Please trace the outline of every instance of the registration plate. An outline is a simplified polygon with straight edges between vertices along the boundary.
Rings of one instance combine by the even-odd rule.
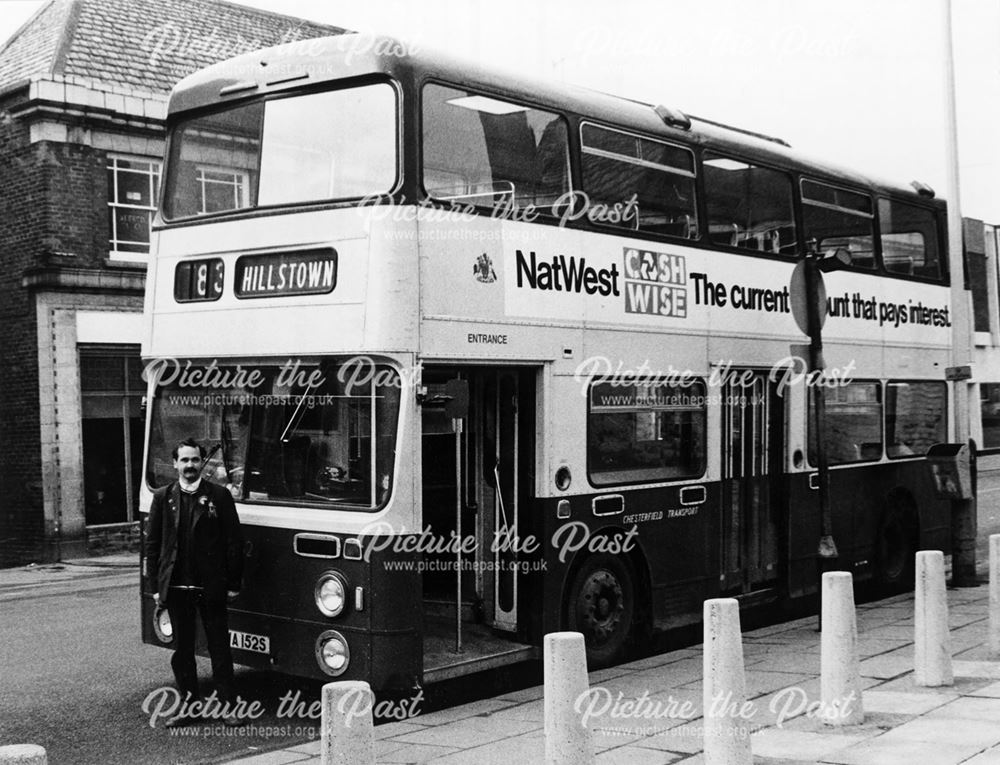
[[[234,630],[230,630],[230,645],[232,648],[265,654],[270,654],[270,644],[269,637],[255,634],[242,632]]]

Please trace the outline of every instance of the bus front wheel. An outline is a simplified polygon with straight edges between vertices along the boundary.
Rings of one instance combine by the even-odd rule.
[[[635,611],[635,585],[631,566],[626,559],[604,553],[598,553],[588,557],[576,572],[569,590],[566,625],[568,630],[582,633],[585,639],[588,667],[592,669],[610,665],[623,659],[630,639]]]

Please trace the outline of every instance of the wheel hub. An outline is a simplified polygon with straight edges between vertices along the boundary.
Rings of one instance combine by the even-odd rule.
[[[580,592],[579,610],[581,621],[590,635],[599,640],[606,640],[618,627],[625,609],[621,585],[617,578],[606,570],[594,572],[587,580]]]

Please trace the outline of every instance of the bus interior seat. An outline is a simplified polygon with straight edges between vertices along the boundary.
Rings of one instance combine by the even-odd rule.
[[[697,237],[696,225],[690,215],[683,214],[673,217],[669,215],[647,216],[641,218],[641,230],[649,231],[683,239],[691,239]],[[655,221],[650,223],[651,218]]]
[[[716,223],[709,224],[709,236],[712,243],[714,244],[734,247],[738,246],[740,235],[740,227],[735,223]]]
[[[882,456],[882,446],[881,442],[861,442],[859,450],[859,456],[861,460],[879,460]]]
[[[912,275],[914,272],[914,265],[912,257],[908,256],[900,257],[895,257],[889,260],[885,257],[885,253],[883,251],[883,263],[888,271],[895,274]]]

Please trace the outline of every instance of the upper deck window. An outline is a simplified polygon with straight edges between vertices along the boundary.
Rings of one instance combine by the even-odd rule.
[[[937,223],[933,211],[893,200],[879,199],[879,224],[883,266],[888,272],[938,279],[941,275],[938,247]]]
[[[815,239],[821,253],[832,249],[844,249],[850,256],[852,265],[859,268],[875,269],[873,225],[874,221],[871,197],[864,194],[804,179],[801,184],[805,233],[806,239]]]
[[[689,150],[654,140],[585,123],[581,128],[583,188],[594,214],[589,217],[596,222],[606,222],[632,229],[693,239],[698,237],[695,191],[694,156]],[[620,210],[621,216],[613,215]]]
[[[396,179],[397,127],[395,90],[387,83],[253,103],[178,123],[173,129],[164,204],[165,217],[172,219],[259,207],[355,198],[391,191]]]
[[[711,240],[715,244],[774,254],[795,254],[797,243],[792,200],[792,186],[790,178],[783,172],[718,155],[707,154],[704,160],[704,174],[709,233]]]
[[[570,189],[567,132],[564,120],[556,114],[446,86],[430,84],[423,88],[423,186],[431,197],[456,203],[499,208],[533,209],[540,213],[551,212],[553,205]]]

